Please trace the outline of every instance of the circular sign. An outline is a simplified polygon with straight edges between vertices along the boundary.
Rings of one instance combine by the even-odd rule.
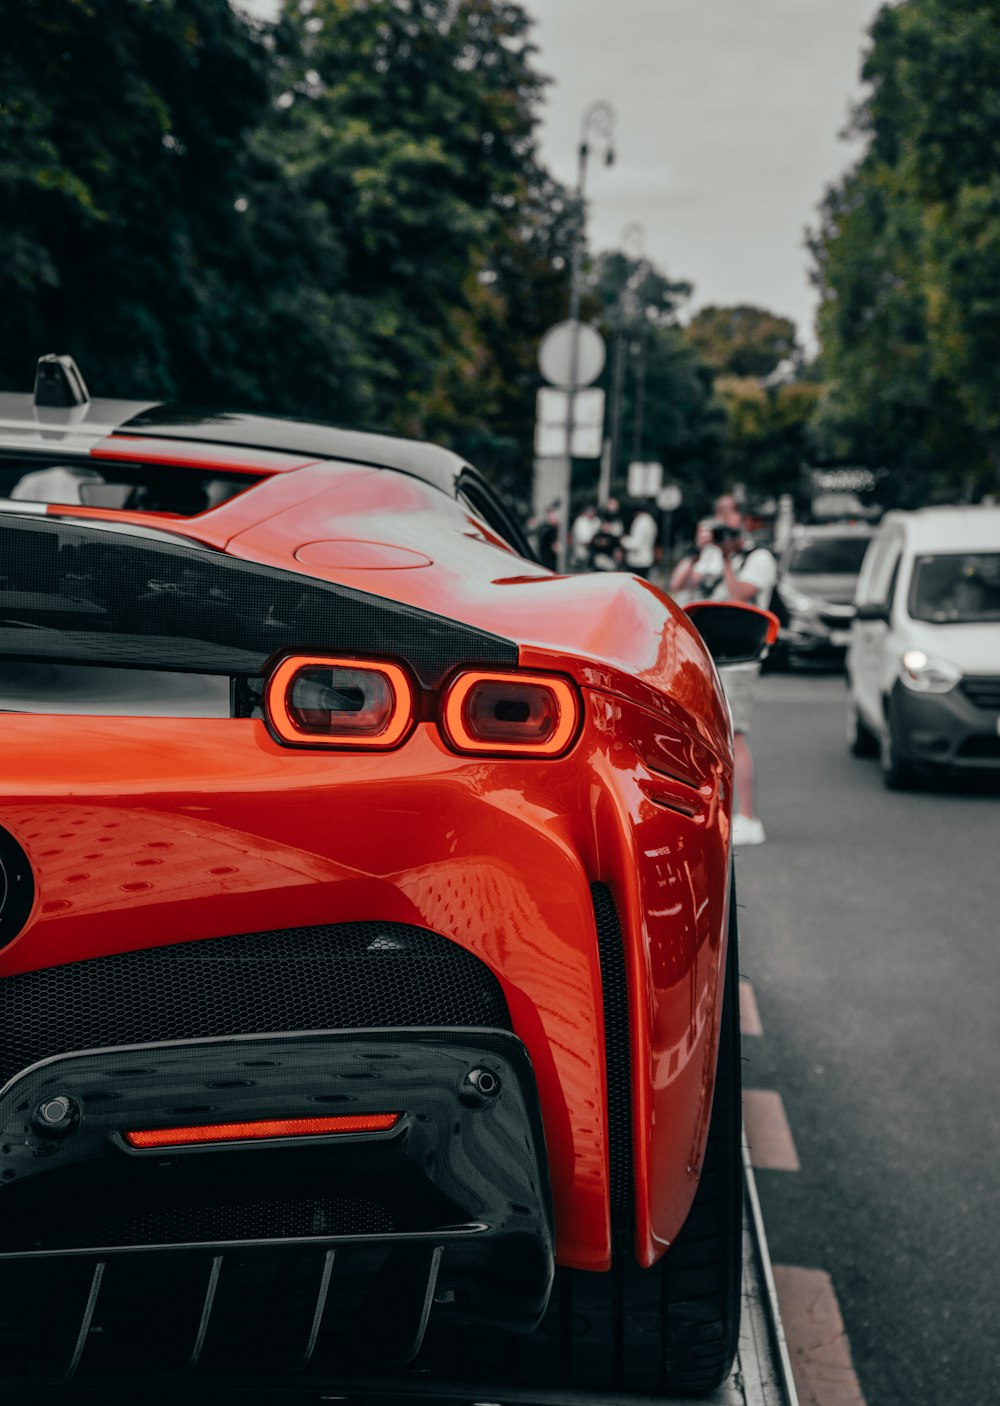
[[[599,332],[589,324],[567,320],[550,327],[539,345],[538,364],[542,375],[549,384],[569,389],[577,389],[591,384],[600,375],[605,363],[605,343]],[[573,373],[575,344],[575,378]]]
[[[680,488],[675,484],[666,484],[659,492],[656,499],[658,507],[665,512],[673,512],[679,507],[682,501],[682,494]]]

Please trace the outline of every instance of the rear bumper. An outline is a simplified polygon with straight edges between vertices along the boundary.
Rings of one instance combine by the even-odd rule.
[[[235,1368],[248,1349],[247,1325],[292,1366],[342,1328],[345,1314],[357,1323],[353,1341],[339,1347],[360,1359],[407,1361],[417,1352],[428,1321],[484,1323],[516,1331],[534,1328],[545,1309],[554,1271],[552,1219],[540,1114],[530,1063],[520,1040],[501,1030],[327,1031],[151,1045],[83,1053],[44,1061],[11,1080],[0,1094],[0,1301],[18,1305],[13,1343],[49,1342],[51,1358],[43,1374],[57,1378],[77,1369],[81,1323],[101,1365],[101,1340],[162,1339],[157,1370],[191,1364],[206,1344]],[[390,1130],[140,1150],[127,1146],[127,1131],[325,1115],[331,1112],[399,1114]],[[259,1325],[259,1297],[281,1266],[312,1284],[293,1323],[282,1310],[277,1331]],[[67,1321],[62,1341],[51,1346],[68,1275],[79,1283],[78,1314]],[[33,1114],[56,1097],[73,1111],[67,1129],[54,1135]],[[392,1289],[394,1320],[372,1326],[364,1304]],[[188,1280],[193,1304],[164,1301],[164,1289],[177,1275]],[[484,1070],[494,1077],[488,1095],[478,1087]],[[14,1285],[31,1286],[27,1298],[13,1294]]]
[[[639,1262],[652,1264],[683,1225],[697,1183],[710,1106],[724,957],[729,787],[727,766],[684,732],[616,696],[587,691],[581,740],[567,757],[538,764],[460,757],[446,749],[435,726],[419,722],[404,746],[383,756],[282,749],[256,719],[74,718],[63,727],[44,716],[8,715],[0,742],[0,770],[11,779],[2,822],[25,848],[35,874],[36,903],[28,926],[0,952],[0,1056],[5,1045],[3,1008],[23,1012],[52,1033],[48,1044],[8,1050],[7,1076],[46,1056],[70,1050],[220,1035],[370,1026],[494,1026],[505,1022],[487,1016],[375,1007],[358,1019],[334,1013],[309,952],[285,950],[287,934],[373,923],[417,929],[477,961],[500,985],[510,1025],[531,1059],[543,1119],[560,1265],[602,1271],[610,1262],[612,1203],[618,1226],[633,1227]],[[141,1002],[161,991],[158,953],[169,953],[179,1015],[173,1027],[139,1021]],[[92,986],[89,1004],[77,999],[96,963],[142,964],[148,958],[157,971],[127,985]],[[68,1007],[135,1015],[133,1027],[81,1032]],[[226,1022],[205,1028],[207,986],[216,990]],[[292,994],[277,1013],[257,997],[272,986]],[[253,939],[269,950],[255,972],[241,944]],[[212,954],[216,943],[236,946],[235,960]],[[67,1005],[50,1000],[49,976]]]

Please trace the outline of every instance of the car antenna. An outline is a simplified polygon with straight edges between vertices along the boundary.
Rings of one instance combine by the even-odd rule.
[[[69,408],[89,403],[90,397],[86,384],[73,358],[68,355],[49,354],[38,358],[34,394],[34,406],[48,408]]]

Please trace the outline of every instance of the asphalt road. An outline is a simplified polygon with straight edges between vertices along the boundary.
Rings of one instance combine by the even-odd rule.
[[[987,1406],[1000,1396],[1000,785],[934,785],[926,791],[891,793],[882,787],[877,763],[848,757],[843,738],[844,681],[840,676],[779,676],[763,679],[751,736],[766,845],[737,852],[737,880],[742,926],[742,966],[756,993],[765,1035],[744,1044],[746,1085],[781,1092],[802,1170],[757,1172],[772,1257],[776,1263],[825,1269],[834,1280],[866,1406]]]

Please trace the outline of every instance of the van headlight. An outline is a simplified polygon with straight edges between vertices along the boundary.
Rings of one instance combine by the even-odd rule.
[[[945,660],[929,655],[921,649],[910,649],[903,654],[900,666],[900,679],[904,685],[915,692],[943,694],[952,689],[962,678],[961,670]]]
[[[816,607],[818,603],[815,599],[796,590],[786,583],[780,583],[777,588],[778,594],[788,609],[796,613],[807,613]]]

